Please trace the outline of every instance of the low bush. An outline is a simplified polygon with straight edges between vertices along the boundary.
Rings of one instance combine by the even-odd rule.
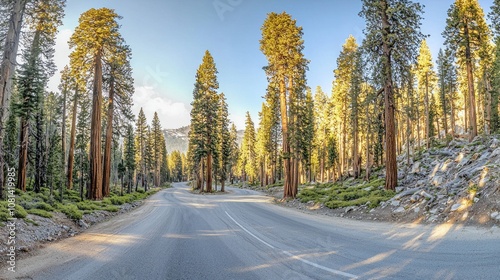
[[[47,218],[52,218],[52,214],[49,212],[45,210],[41,209],[30,209],[27,211],[30,215],[31,214]]]

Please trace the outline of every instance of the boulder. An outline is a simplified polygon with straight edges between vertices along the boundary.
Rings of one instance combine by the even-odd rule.
[[[458,203],[457,204],[453,204],[450,210],[451,211],[453,212],[459,210],[462,206],[462,204]]]
[[[393,213],[397,214],[405,212],[405,211],[404,207],[400,207],[396,208],[394,211],[393,209]]]
[[[410,173],[419,173],[420,171],[420,167],[421,163],[419,162],[415,162],[413,165],[411,170]]]

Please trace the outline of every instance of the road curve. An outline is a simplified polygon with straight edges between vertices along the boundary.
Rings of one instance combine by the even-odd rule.
[[[6,277],[18,279],[182,279],[422,279],[500,279],[500,231],[492,230],[470,228],[449,224],[433,226],[364,222],[307,214],[274,205],[269,198],[258,192],[229,188],[230,193],[223,195],[192,195],[184,183],[176,183],[173,188],[161,191],[150,198],[138,209],[95,226],[80,235],[51,244],[38,251],[34,256],[18,261],[16,273]]]

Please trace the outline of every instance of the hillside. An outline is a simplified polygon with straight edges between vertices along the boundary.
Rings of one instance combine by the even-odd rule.
[[[443,223],[448,222],[486,226],[500,226],[500,143],[499,136],[481,136],[470,143],[462,139],[456,139],[445,145],[421,152],[413,156],[409,166],[405,155],[398,157],[399,175],[399,186],[391,196],[378,195],[383,189],[384,170],[377,171],[370,182],[349,179],[342,182],[323,184],[312,184],[301,187],[297,200],[281,202],[285,206],[297,208],[306,211],[317,212],[321,214],[359,219],[405,222],[432,223]],[[282,194],[282,186],[277,186],[266,189],[279,199]]]
[[[166,142],[167,151],[169,152],[177,150],[182,153],[186,153],[188,149],[188,137],[190,129],[190,126],[185,126],[180,128],[174,129],[164,129],[163,131],[165,136]],[[240,130],[238,133],[238,139],[237,137],[238,144],[241,144],[242,139],[244,130]]]

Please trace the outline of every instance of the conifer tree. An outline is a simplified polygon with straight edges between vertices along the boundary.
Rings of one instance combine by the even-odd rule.
[[[217,79],[217,69],[213,58],[209,51],[207,50],[199,67],[196,74],[196,78],[195,87],[193,91],[193,98],[191,114],[191,129],[189,138],[190,146],[190,156],[193,168],[197,168],[196,166],[203,160],[201,168],[202,172],[195,172],[203,179],[206,173],[206,192],[212,192],[212,173],[213,157],[217,150],[217,115],[219,103],[219,97],[217,93],[219,86]],[[203,192],[203,185],[201,189]],[[200,183],[202,180],[198,180]]]
[[[228,169],[230,168],[231,146],[231,140],[229,126],[229,118],[228,107],[224,93],[219,94],[219,109],[217,122],[218,142],[217,152],[218,156],[218,176],[220,180],[221,186],[221,192],[225,192],[225,182],[228,177]]]
[[[426,146],[428,150],[430,147],[430,140],[432,132],[431,130],[432,122],[430,115],[431,106],[430,103],[432,96],[431,88],[436,74],[434,73],[431,53],[426,41],[427,40],[423,40],[420,47],[420,51],[417,62],[417,69],[416,69],[419,88],[422,91],[424,99],[423,102],[425,110],[424,116],[425,118],[425,134]]]
[[[124,141],[124,165],[127,178],[127,193],[131,193],[134,179],[133,176],[136,169],[136,165],[135,156],[136,152],[135,145],[135,139],[133,129],[133,127],[130,123],[127,127],[126,133]]]
[[[137,191],[138,182],[140,177],[141,186],[146,189],[147,165],[147,140],[149,132],[148,130],[147,121],[142,108],[141,108],[137,118],[135,136],[135,159],[137,171],[136,183],[135,190]]]
[[[0,62],[0,199],[4,197],[3,186],[4,188],[4,161],[4,125],[9,116],[10,102],[12,82],[16,66],[16,58],[18,53],[18,49],[25,10],[27,4],[30,0],[16,0],[9,2],[8,9],[7,21],[3,21],[8,24],[5,29],[5,34],[0,41],[2,43],[2,54]]]
[[[242,172],[244,181],[248,181],[252,183],[256,181],[257,175],[257,164],[256,143],[256,136],[255,127],[250,115],[248,111],[246,114],[245,129],[240,152],[239,165]]]
[[[302,28],[297,26],[296,23],[289,14],[284,12],[280,14],[274,13],[269,13],[261,29],[262,33],[262,38],[260,41],[260,48],[268,60],[268,65],[264,68],[270,84],[276,87],[279,98],[279,109],[281,121],[282,137],[282,152],[284,163],[284,173],[285,177],[284,188],[284,198],[295,198],[298,188],[298,166],[299,160],[296,140],[298,139],[297,135],[292,135],[297,116],[296,109],[297,99],[304,95],[305,87],[305,72],[307,69],[308,62],[304,57],[302,51],[304,47],[302,36]],[[295,133],[300,132],[296,128]]]
[[[131,97],[134,91],[131,65],[130,67],[131,52],[128,46],[122,42],[117,46],[111,59],[110,65],[105,74],[106,87],[108,88],[107,111],[106,131],[104,151],[102,191],[103,196],[108,196],[110,192],[111,160],[111,149],[114,133],[123,134],[119,132],[123,129],[123,124],[128,122],[133,119],[133,115],[131,111],[132,101]],[[119,128],[114,128],[117,122]]]
[[[88,194],[89,198],[96,200],[102,199],[103,173],[101,138],[101,127],[102,105],[103,71],[105,62],[113,60],[108,56],[113,56],[123,41],[119,32],[119,26],[116,20],[120,18],[113,9],[103,8],[98,9],[91,9],[87,11],[80,16],[79,23],[69,42],[70,48],[74,49],[70,57],[72,64],[85,76],[83,73],[92,73],[92,101],[90,155],[90,191]]]
[[[474,80],[474,72],[475,60],[479,55],[479,51],[482,45],[488,44],[490,35],[489,30],[484,17],[484,13],[477,0],[455,0],[455,2],[448,11],[447,25],[443,34],[445,38],[445,43],[449,49],[455,51],[455,55],[458,59],[460,64],[465,66],[467,89],[467,102],[469,141],[471,141],[478,135],[477,121],[476,92]]]
[[[26,172],[28,157],[30,119],[40,107],[43,101],[44,90],[49,78],[54,72],[55,67],[52,60],[52,55],[54,51],[55,39],[57,28],[62,23],[63,9],[65,4],[65,0],[43,0],[36,3],[33,12],[33,16],[29,19],[28,42],[28,46],[23,53],[23,58],[24,62],[21,66],[18,76],[18,87],[20,95],[19,102],[16,107],[16,112],[21,119],[20,124],[20,144],[17,187],[26,192]]]
[[[151,134],[151,146],[153,170],[154,178],[153,183],[156,187],[160,187],[160,172],[162,161],[162,156],[163,144],[165,141],[162,130],[160,121],[157,113],[155,111],[152,123]]]
[[[386,164],[386,176],[385,189],[394,190],[397,185],[396,138],[395,112],[396,108],[393,79],[396,69],[404,69],[415,60],[415,55],[423,36],[420,30],[420,23],[422,19],[423,8],[421,4],[408,0],[383,0],[379,1],[363,0],[363,6],[360,15],[366,19],[365,40],[363,44],[372,56],[372,60],[381,62],[382,69],[381,76],[383,81],[382,85],[384,94],[384,113]]]

